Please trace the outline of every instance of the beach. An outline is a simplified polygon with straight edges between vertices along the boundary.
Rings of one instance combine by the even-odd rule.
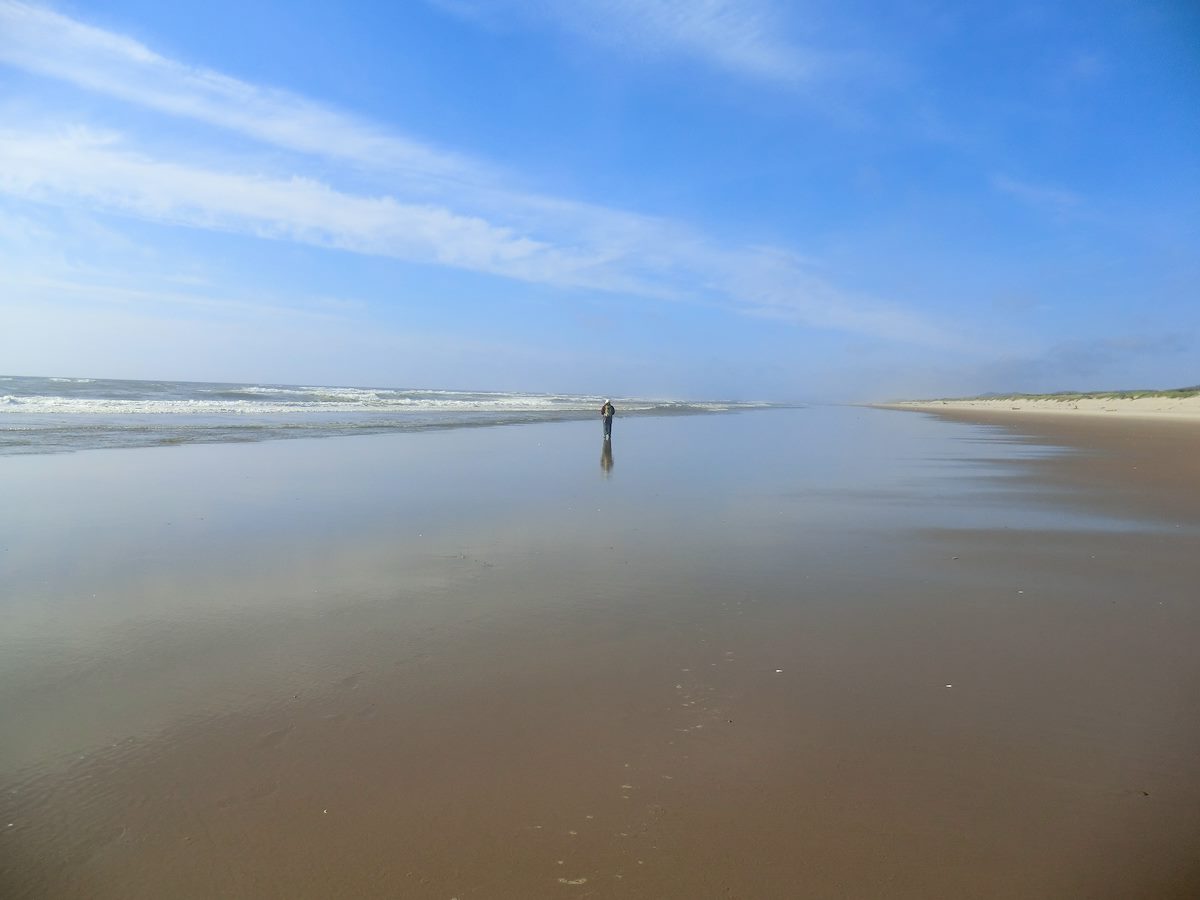
[[[1200,420],[1200,395],[1178,396],[1148,394],[1144,396],[1112,395],[1049,395],[908,401],[901,401],[881,405],[881,408],[907,409],[934,412],[976,412],[986,414],[1005,412],[1059,416],[1068,415],[1072,417],[1093,416],[1124,419],[1131,418]]]
[[[0,894],[17,898],[397,897],[438,898],[621,897],[1186,898],[1200,891],[1200,653],[1200,482],[1197,421],[818,407],[617,420],[609,447],[597,421],[566,421],[394,434],[33,454],[0,458],[0,524]]]

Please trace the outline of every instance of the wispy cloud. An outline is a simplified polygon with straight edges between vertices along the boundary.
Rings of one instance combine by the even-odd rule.
[[[1082,206],[1082,197],[1075,193],[1058,187],[1031,183],[1000,174],[994,174],[991,179],[991,185],[997,191],[1012,197],[1028,205],[1060,215],[1074,211]]]
[[[462,17],[478,21],[521,20],[547,24],[591,41],[654,58],[691,58],[736,75],[796,85],[819,71],[821,55],[785,40],[782,12],[767,0],[588,0],[528,2],[517,0],[430,0],[436,6]]]
[[[166,58],[127,36],[100,29],[43,8],[9,0],[0,0],[0,62],[83,88],[168,114],[201,121],[289,150],[383,168],[424,185],[430,178],[485,180],[495,177],[481,163],[397,134],[283,90],[254,85],[208,69]]]
[[[26,305],[37,303],[64,305],[77,304],[92,307],[102,305],[154,311],[175,310],[199,311],[256,320],[315,320],[325,323],[343,318],[361,308],[358,301],[335,298],[315,298],[304,304],[283,305],[196,291],[138,288],[121,283],[120,276],[109,272],[109,284],[93,276],[86,281],[42,276],[4,273],[0,278],[0,283],[9,295]]]
[[[895,306],[840,292],[793,254],[770,248],[727,248],[670,223],[630,216],[626,224],[631,230],[618,236],[611,233],[614,221],[601,219],[591,230],[592,241],[563,247],[439,207],[401,202],[390,196],[358,196],[310,179],[273,177],[215,170],[151,158],[125,148],[116,137],[78,130],[62,135],[0,132],[0,192],[26,199],[126,215],[153,222],[225,231],[413,262],[444,265],[558,287],[607,291],[679,302],[699,302],[757,316],[916,343],[944,343],[952,340],[942,329]]]
[[[719,295],[738,299],[742,312],[760,317],[906,342],[934,346],[963,347],[963,339],[930,321],[892,304],[882,303],[872,298],[853,294],[833,286],[807,263],[796,255],[780,248],[764,247],[727,252],[711,247],[706,249],[707,260],[704,266],[708,280]]]
[[[251,84],[164,57],[136,41],[27,4],[0,0],[0,61],[153,110],[206,123],[299,155],[346,162],[352,171],[369,165],[388,186],[386,193],[354,193],[331,183],[284,169],[263,173],[261,161],[218,167],[154,155],[128,136],[80,129],[0,131],[0,191],[25,200],[130,216],[147,221],[225,231],[413,262],[448,266],[562,288],[599,290],[661,300],[699,303],[808,326],[841,330],[904,342],[947,344],[955,340],[936,324],[897,305],[841,290],[799,256],[786,250],[730,246],[678,222],[516,189],[497,168],[327,108],[293,94]],[[727,29],[730,52],[752,56],[765,46],[754,37],[767,23],[750,15],[746,4],[648,5],[652,29],[675,38],[687,32],[698,47]],[[617,3],[618,18],[633,16],[633,4]]]
[[[81,203],[92,209],[168,224],[227,231],[415,262],[437,264],[560,286],[656,293],[653,287],[604,269],[605,254],[563,250],[472,216],[461,215],[437,206],[401,202],[390,196],[362,196],[340,191],[320,181],[298,177],[283,178],[216,170],[151,158],[125,149],[117,136],[78,129],[61,135],[0,132],[0,192],[32,200],[67,205]]]

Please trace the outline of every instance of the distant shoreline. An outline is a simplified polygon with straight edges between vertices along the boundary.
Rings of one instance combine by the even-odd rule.
[[[870,404],[877,408],[934,412],[943,411],[1011,412],[1056,415],[1200,420],[1200,388],[1161,392],[1141,391],[1100,393],[1035,395],[1017,394],[1008,396],[904,401]]]

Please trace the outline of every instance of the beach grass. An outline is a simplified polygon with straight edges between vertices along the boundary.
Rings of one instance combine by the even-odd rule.
[[[1102,400],[1175,399],[1183,399],[1200,396],[1200,384],[1195,386],[1162,390],[1136,390],[1077,392],[1067,391],[1047,393],[990,393],[966,397],[951,397],[935,398],[939,401],[1021,400],[1031,400],[1069,402],[1089,399]]]

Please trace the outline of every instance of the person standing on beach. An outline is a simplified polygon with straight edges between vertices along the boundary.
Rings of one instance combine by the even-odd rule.
[[[604,421],[604,436],[606,440],[611,438],[612,419],[615,413],[615,408],[610,400],[606,399],[601,408],[600,413]]]

